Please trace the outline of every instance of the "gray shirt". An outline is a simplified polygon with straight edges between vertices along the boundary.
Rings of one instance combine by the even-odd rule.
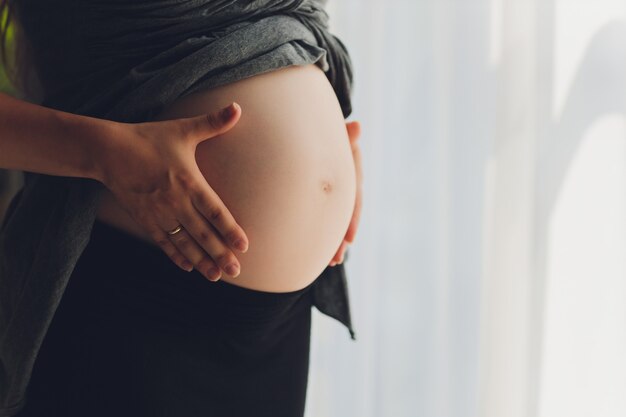
[[[324,70],[336,93],[345,118],[351,113],[350,94],[352,82],[352,65],[345,46],[328,31],[328,16],[324,10],[326,0],[198,0],[192,1],[170,0],[83,0],[77,1],[21,0],[16,2],[21,22],[33,48],[35,62],[45,93],[41,105],[59,110],[123,122],[147,122],[169,104],[188,94],[287,66],[316,63]],[[24,185],[11,202],[0,230],[0,417],[14,416],[26,404],[26,390],[39,349],[77,261],[89,240],[96,213],[98,194],[104,188],[100,182],[90,179],[45,175],[26,172]],[[345,267],[341,264],[325,269],[312,288],[314,304],[319,311],[342,322],[355,340],[351,320]]]

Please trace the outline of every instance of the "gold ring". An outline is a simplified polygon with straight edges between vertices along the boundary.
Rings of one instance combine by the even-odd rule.
[[[174,229],[170,231],[166,232],[170,235],[174,235],[182,230],[182,225],[179,225]]]

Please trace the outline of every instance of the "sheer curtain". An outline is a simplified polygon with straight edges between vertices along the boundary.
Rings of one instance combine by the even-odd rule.
[[[362,121],[361,145],[364,169],[364,203],[359,231],[346,262],[358,341],[352,342],[339,324],[316,312],[314,316],[307,417],[423,417],[483,417],[626,416],[626,118],[626,3],[621,0],[343,0],[329,2],[332,29],[350,49],[355,65],[354,119]]]

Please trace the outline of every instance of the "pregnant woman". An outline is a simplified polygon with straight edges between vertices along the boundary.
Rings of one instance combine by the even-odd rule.
[[[292,66],[249,78],[188,96],[174,103],[156,118],[165,119],[195,116],[200,112],[215,112],[235,100],[244,110],[238,123],[219,138],[203,142],[197,148],[196,157],[202,173],[246,232],[251,245],[250,250],[237,256],[241,265],[240,272],[229,273],[227,267],[221,280],[251,289],[273,292],[292,292],[308,286],[325,268],[342,241],[353,212],[356,193],[355,169],[346,129],[337,99],[324,73],[317,65]],[[148,242],[154,241],[121,208],[111,193],[104,190],[99,206],[98,219],[128,232]],[[209,244],[218,254],[223,244],[212,239]],[[198,248],[197,257],[202,255]]]
[[[160,234],[147,228],[122,197],[119,172],[136,171],[130,150],[135,144],[119,138],[96,157],[95,165],[108,167],[119,175],[90,179],[26,173],[26,184],[12,203],[0,237],[2,299],[0,391],[3,408],[0,416],[303,416],[309,363],[311,304],[343,322],[352,333],[342,264],[328,268],[344,245],[357,202],[357,169],[344,119],[350,112],[349,90],[352,78],[349,58],[341,42],[328,32],[324,1],[116,1],[49,2],[42,0],[16,0],[13,5],[32,50],[33,66],[41,83],[43,105],[57,110],[106,119],[114,123],[145,123],[212,114],[234,102],[235,121],[218,136],[197,144],[194,156],[202,176],[245,232],[250,247],[245,253],[235,252],[230,241],[219,233],[225,212],[212,212],[206,222],[185,215],[160,225]],[[164,252],[183,254],[195,269],[189,274],[176,266]]]

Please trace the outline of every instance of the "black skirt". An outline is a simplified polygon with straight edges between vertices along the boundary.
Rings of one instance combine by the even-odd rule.
[[[310,290],[313,284],[294,292],[276,293],[251,290],[221,281],[210,282],[195,270],[190,273],[181,270],[158,248],[108,224],[96,220],[89,243],[76,266],[40,350],[27,391],[26,404],[18,417],[112,417],[195,417],[302,416],[304,412],[309,364],[312,295]]]

